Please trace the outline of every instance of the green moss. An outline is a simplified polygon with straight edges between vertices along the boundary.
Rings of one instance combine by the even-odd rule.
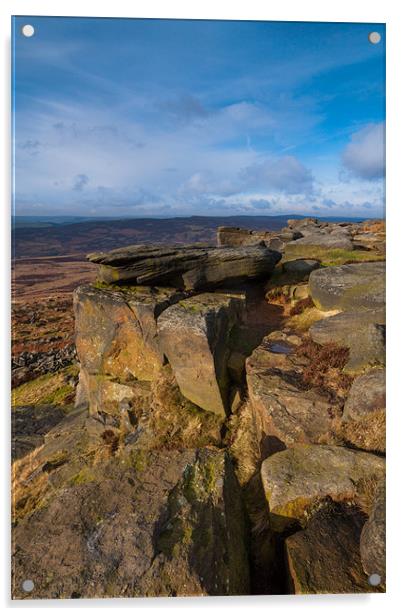
[[[96,479],[95,475],[92,470],[88,467],[83,467],[70,481],[71,485],[81,485],[96,481]]]
[[[67,379],[78,375],[79,369],[77,364],[73,364],[60,371],[53,373],[48,373],[19,386],[12,391],[12,402],[13,406],[53,404],[65,404],[70,402],[75,390],[74,386],[66,382]]]
[[[296,246],[294,245],[285,247],[285,253],[282,262],[293,260],[299,258],[315,259],[320,261],[323,266],[335,266],[342,265],[348,262],[358,263],[362,262],[385,261],[385,256],[371,251],[355,250],[333,249],[329,249],[318,246],[308,245],[304,245]]]
[[[142,450],[134,450],[130,452],[129,457],[129,463],[136,472],[140,473],[144,472],[147,468],[149,463],[148,458],[148,451],[140,449]]]

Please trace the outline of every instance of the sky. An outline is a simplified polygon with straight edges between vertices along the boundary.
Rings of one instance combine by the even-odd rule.
[[[384,216],[385,28],[384,24],[359,24],[72,18],[16,17],[13,22],[14,214],[21,215],[131,216],[248,215],[306,214],[320,216],[373,217]],[[31,38],[23,36],[21,27],[29,22],[36,30]],[[376,46],[369,42],[368,33],[378,31],[383,39]]]

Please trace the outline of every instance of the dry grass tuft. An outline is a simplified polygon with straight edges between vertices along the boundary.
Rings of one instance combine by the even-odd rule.
[[[299,315],[303,313],[306,309],[314,307],[314,303],[311,298],[312,297],[307,297],[296,302],[296,304],[290,309],[289,314],[291,316]]]
[[[208,445],[219,445],[221,440],[220,432],[222,425],[222,419],[215,414],[201,409],[182,396],[170,368],[166,366],[152,386],[152,401],[148,421],[148,426],[153,434],[153,443],[155,448],[171,449],[189,447],[202,447]]]

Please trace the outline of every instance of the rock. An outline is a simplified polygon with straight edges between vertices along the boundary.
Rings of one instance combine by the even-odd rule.
[[[273,454],[264,461],[261,468],[261,476],[269,509],[272,528],[280,532],[302,521],[309,506],[317,500],[329,497],[336,501],[359,498],[359,483],[366,478],[382,479],[385,471],[385,459],[372,454],[348,449],[344,447],[317,445],[296,445],[290,449]]]
[[[154,379],[164,362],[163,355],[158,343],[156,320],[160,313],[171,304],[180,300],[184,295],[171,289],[143,288],[134,288],[123,291],[100,289],[90,285],[78,287],[74,294],[74,307],[76,322],[76,346],[81,365],[79,392],[78,400],[81,402],[87,399],[93,412],[103,411],[116,412],[116,408],[123,399],[131,397],[130,388],[136,379],[148,381]]]
[[[234,247],[259,245],[270,239],[272,233],[265,231],[257,231],[245,229],[237,227],[218,227],[217,236],[217,242],[218,246]]]
[[[309,275],[312,271],[320,267],[320,262],[315,260],[301,259],[297,259],[295,260],[287,261],[282,264],[282,268],[284,272],[294,274]]]
[[[383,308],[385,301],[385,262],[371,262],[345,265],[337,267],[328,267],[313,271],[310,275],[309,282],[311,296],[315,304],[320,310],[327,311],[336,309],[346,311],[359,311],[369,309]]]
[[[119,283],[128,282],[143,285],[156,285],[161,284],[182,289],[201,289],[237,283],[268,276],[272,271],[281,257],[280,253],[273,251],[262,245],[231,248],[232,247],[213,247],[193,245],[155,246],[135,245],[105,253],[95,253],[88,255],[88,259],[100,265],[98,280],[107,283]]]
[[[343,419],[359,420],[363,418],[368,418],[370,414],[379,410],[385,410],[386,396],[385,369],[373,369],[360,376],[354,380],[344,407]]]
[[[295,229],[299,231],[302,227],[303,228],[314,226],[318,226],[318,220],[317,218],[309,217],[305,217],[307,218],[297,219],[288,219],[287,221],[288,227],[293,230]]]
[[[346,312],[334,315],[318,321],[311,326],[309,332],[312,339],[319,344],[334,343],[340,346],[347,346],[350,350],[350,357],[343,371],[352,374],[357,374],[372,366],[383,366],[385,362],[385,318],[385,312],[382,308],[373,310],[363,310],[356,312]]]
[[[121,442],[97,420],[88,418],[81,412],[63,428],[58,430],[33,457],[27,457],[17,469],[14,511],[18,516],[13,528],[13,571],[12,594],[15,599],[28,599],[22,588],[23,580],[32,579],[35,585],[28,598],[73,598],[247,594],[249,590],[248,557],[246,547],[247,532],[239,486],[226,453],[215,448],[174,451],[154,451]]]
[[[246,361],[246,375],[250,402],[253,408],[260,430],[260,439],[265,456],[296,443],[317,443],[323,435],[327,433],[330,428],[333,414],[332,407],[328,399],[313,389],[307,390],[302,386],[301,379],[297,378],[301,370],[292,354],[296,347],[287,340],[276,340],[271,337],[266,337],[261,344]]]
[[[287,538],[285,542],[288,568],[290,580],[290,592],[297,594],[318,594],[329,593],[333,594],[371,592],[376,591],[368,582],[367,576],[364,572],[360,561],[359,544],[360,533],[364,522],[364,517],[356,508],[334,503],[330,503],[318,511],[308,523],[307,528],[296,533]]]
[[[245,301],[242,295],[218,293],[205,293],[180,302],[164,311],[158,320],[158,334],[161,347],[170,364],[182,394],[199,407],[224,417],[229,409],[229,384],[228,363],[230,352],[228,341],[232,327],[241,320]]]
[[[365,571],[368,576],[375,574],[379,575],[381,579],[381,583],[385,584],[386,554],[386,511],[385,488],[385,482],[382,482],[377,489],[373,507],[368,519],[363,528],[360,539],[360,545],[361,561]]]
[[[34,406],[16,406],[12,407],[12,460],[17,459],[22,457],[37,447],[43,444],[45,435],[56,425],[62,421],[72,410],[70,406],[65,407],[54,405],[36,405]]]
[[[304,249],[308,254],[311,250],[311,247],[316,247],[319,249],[338,249],[350,251],[354,249],[353,241],[343,234],[330,234],[313,232],[300,239],[288,243],[285,252],[287,257],[289,257],[303,254]]]

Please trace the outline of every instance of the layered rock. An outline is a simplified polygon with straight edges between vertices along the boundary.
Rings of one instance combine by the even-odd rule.
[[[373,262],[371,263],[359,263],[319,269],[311,273],[309,280],[310,294],[317,308],[324,311],[336,310],[349,311],[363,311],[361,310],[383,308],[385,301],[385,262]]]
[[[328,593],[335,594],[346,593],[373,592],[373,588],[369,583],[361,564],[359,546],[360,535],[364,522],[364,517],[360,511],[353,507],[340,504],[329,503],[321,508],[309,521],[306,529],[295,533],[286,539],[285,543],[290,586],[289,590],[296,594],[317,594]]]
[[[218,227],[217,240],[218,246],[223,246],[236,247],[258,245],[264,245],[270,249],[282,252],[285,248],[287,242],[300,238],[302,235],[299,231],[294,231],[285,228],[281,232],[259,231],[244,229],[236,227]]]
[[[244,307],[244,296],[233,294],[213,293],[205,293],[182,301],[164,311],[158,320],[158,334],[161,348],[171,365],[182,394],[194,403],[206,410],[224,417],[229,409],[229,394],[230,382],[228,368],[228,361],[230,356],[229,339],[233,326],[240,321]]]
[[[352,450],[344,447],[317,445],[296,445],[290,449],[276,453],[265,460],[261,468],[261,475],[269,510],[271,524],[278,532],[297,524],[302,523],[306,512],[311,505],[318,500],[328,497],[335,501],[359,498],[359,484],[369,478],[382,479],[385,471],[385,463],[384,459],[369,453]]]
[[[89,260],[100,265],[98,279],[106,283],[129,283],[143,285],[156,285],[161,284],[182,289],[202,289],[231,284],[266,276],[270,274],[281,257],[281,254],[262,245],[237,248],[193,245],[161,246],[134,245],[126,248],[117,249],[107,253],[94,253],[87,256]]]

